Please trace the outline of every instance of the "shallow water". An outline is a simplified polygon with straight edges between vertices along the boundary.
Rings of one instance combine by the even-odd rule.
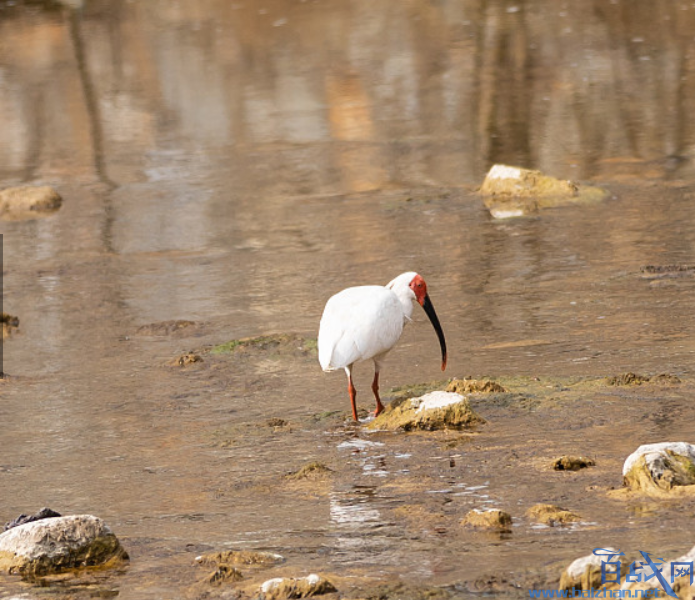
[[[0,223],[4,239],[4,310],[20,317],[20,329],[5,343],[0,472],[0,521],[47,506],[65,514],[89,512],[106,519],[133,557],[128,570],[83,587],[64,585],[57,593],[132,598],[193,597],[248,589],[277,574],[328,573],[348,599],[399,583],[401,598],[433,585],[462,598],[481,592],[524,595],[531,585],[552,588],[565,564],[601,545],[679,555],[694,544],[682,521],[695,507],[608,501],[604,489],[621,484],[621,461],[641,443],[692,439],[694,270],[650,272],[645,266],[694,265],[693,128],[688,117],[695,94],[695,5],[681,2],[443,2],[439,3],[183,2],[94,2],[57,4],[0,2],[0,175],[3,185],[44,182],[56,186],[65,200],[60,212],[42,219]],[[558,396],[476,403],[488,423],[475,434],[396,435],[359,433],[343,421],[349,407],[343,374],[323,375],[313,355],[293,350],[212,356],[181,370],[165,364],[177,355],[243,337],[286,332],[314,338],[325,299],[347,285],[385,282],[413,268],[426,278],[450,347],[447,377],[495,375],[518,387],[531,376]],[[474,190],[496,161],[537,168],[558,177],[590,180],[612,191],[602,204],[549,210],[525,220],[493,221]],[[437,339],[419,308],[382,374],[383,388],[439,379]],[[287,556],[287,563],[271,571],[247,575],[246,587],[197,587],[196,554],[227,548],[268,549]],[[627,372],[678,374],[681,386],[563,388],[576,379]],[[514,532],[504,536],[466,532],[457,523],[471,508],[495,505],[515,516]],[[583,515],[579,526],[539,529],[524,518],[525,509],[541,500],[565,505]],[[591,455],[598,466],[576,474],[552,472],[546,465],[563,453]],[[282,476],[318,459],[335,471],[326,481],[290,483]],[[357,367],[358,404],[371,409],[369,364]],[[52,593],[0,579],[1,595]],[[151,325],[178,319],[195,323],[175,331]]]

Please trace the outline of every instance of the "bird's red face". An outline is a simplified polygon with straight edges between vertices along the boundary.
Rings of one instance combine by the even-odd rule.
[[[425,282],[422,277],[418,273],[412,280],[409,285],[409,286],[415,295],[416,299],[421,306],[424,306],[425,299],[427,296],[427,287]]]

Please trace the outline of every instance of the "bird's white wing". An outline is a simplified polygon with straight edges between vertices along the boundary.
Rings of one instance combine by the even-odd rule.
[[[343,368],[360,360],[366,360],[385,353],[397,342],[402,332],[404,321],[403,309],[401,303],[392,291],[380,286],[362,286],[346,289],[330,298],[326,305],[320,324],[318,339],[319,361],[324,370],[331,370]]]

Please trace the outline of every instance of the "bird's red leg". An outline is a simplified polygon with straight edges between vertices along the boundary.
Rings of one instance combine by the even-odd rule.
[[[375,370],[375,373],[372,385],[372,390],[374,394],[376,401],[376,407],[374,415],[376,417],[384,410],[384,406],[381,402],[378,391],[379,390],[379,386],[378,382],[379,378],[379,372]]]
[[[352,373],[348,372],[348,390],[351,402],[353,417],[354,421],[358,422],[357,412],[356,407],[356,390],[353,384],[351,374]]]

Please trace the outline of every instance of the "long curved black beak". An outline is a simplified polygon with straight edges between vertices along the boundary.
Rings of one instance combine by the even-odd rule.
[[[433,305],[428,295],[425,296],[422,306],[431,322],[437,334],[441,348],[442,360],[441,370],[444,371],[447,363],[447,352],[445,338],[438,318]]]

